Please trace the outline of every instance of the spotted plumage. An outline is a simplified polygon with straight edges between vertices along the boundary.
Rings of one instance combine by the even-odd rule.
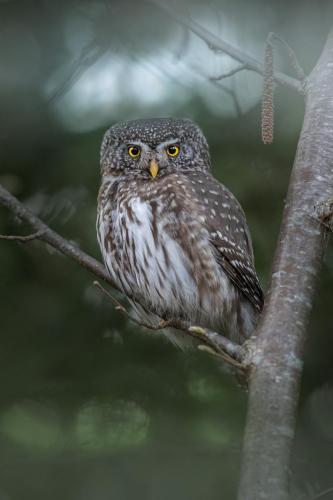
[[[186,320],[192,324],[217,330],[237,342],[243,342],[253,331],[263,304],[263,296],[254,267],[251,239],[242,208],[231,192],[211,175],[208,145],[199,127],[189,120],[179,119],[151,119],[120,123],[110,128],[105,134],[101,150],[101,164],[102,180],[98,200],[97,234],[104,261],[112,278],[131,300],[138,314],[154,324],[161,319]]]

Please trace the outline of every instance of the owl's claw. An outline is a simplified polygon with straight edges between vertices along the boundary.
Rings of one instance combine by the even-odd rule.
[[[217,353],[214,349],[206,345],[201,344],[199,345],[198,346],[198,350],[205,352],[207,352],[209,354],[223,358],[222,357],[222,356]]]
[[[190,328],[189,326],[189,331],[194,333],[204,335],[206,332],[207,331],[203,328],[198,326],[191,326]]]
[[[157,330],[158,329],[163,329],[169,326],[170,324],[170,322],[166,320],[161,320],[158,324]]]

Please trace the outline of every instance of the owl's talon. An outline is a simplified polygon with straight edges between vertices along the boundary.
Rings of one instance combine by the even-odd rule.
[[[198,350],[209,353],[210,354],[216,356],[220,356],[214,349],[206,345],[201,344],[197,346]]]
[[[165,320],[161,320],[158,325],[158,329],[162,329],[168,327],[169,325],[169,321]]]
[[[189,326],[189,331],[193,333],[204,335],[206,332],[207,331],[203,328],[198,326],[191,326],[190,328]]]

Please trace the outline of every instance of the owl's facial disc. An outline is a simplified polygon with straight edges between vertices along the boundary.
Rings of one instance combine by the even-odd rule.
[[[123,144],[124,160],[130,168],[130,173],[136,172],[146,177],[147,173],[151,180],[152,180],[159,176],[169,173],[177,166],[174,163],[179,155],[183,152],[182,146],[179,140],[180,139],[170,138],[158,144],[151,143],[147,144],[134,138]]]
[[[123,176],[129,175],[133,179],[156,180],[167,175],[177,172],[185,173],[191,170],[210,171],[210,162],[208,146],[205,138],[199,127],[194,123],[187,119],[161,118],[151,118],[153,119],[136,120],[115,124],[105,134],[101,150],[101,165],[103,175],[107,174]],[[152,165],[155,160],[155,166]]]

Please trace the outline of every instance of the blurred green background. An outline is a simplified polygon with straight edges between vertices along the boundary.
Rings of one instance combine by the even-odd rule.
[[[218,361],[203,353],[181,352],[156,333],[144,332],[121,317],[92,285],[93,276],[43,244],[0,241],[0,500],[171,500],[232,500],[236,495],[242,436],[246,413],[246,394]],[[266,147],[260,141],[260,110],[261,78],[245,71],[217,84],[209,79],[229,70],[238,63],[211,49],[152,4],[141,1],[101,1],[0,0],[0,182],[64,236],[100,259],[95,236],[96,197],[99,184],[99,147],[105,128],[119,120],[156,116],[181,116],[193,118],[203,129],[209,141],[215,175],[235,193],[245,209],[252,232],[258,272],[263,286],[267,287],[281,215],[303,115],[303,99],[288,89],[276,88],[275,144]],[[291,479],[294,499],[304,500],[333,484],[333,322],[331,314],[333,277],[333,249],[329,244],[311,322]],[[266,35],[273,30],[291,43],[306,71],[310,71],[320,53],[333,18],[332,1],[212,0],[184,3],[188,15],[230,43],[262,60]],[[0,234],[27,234],[31,231],[0,206]],[[292,74],[287,56],[281,47],[276,48],[276,67]]]

